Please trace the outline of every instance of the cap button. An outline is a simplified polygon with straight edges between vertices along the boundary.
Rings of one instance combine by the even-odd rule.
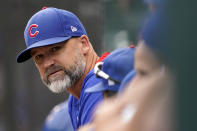
[[[135,46],[134,45],[130,45],[130,48],[135,48]]]
[[[47,8],[45,5],[42,9],[43,10]]]

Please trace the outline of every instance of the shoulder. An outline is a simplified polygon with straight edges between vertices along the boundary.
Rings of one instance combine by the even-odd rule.
[[[88,79],[88,80],[85,81],[82,86],[80,97],[80,104],[81,108],[84,108],[88,110],[87,108],[90,108],[91,109],[97,102],[102,100],[103,98],[103,96],[101,92],[97,93],[86,93],[85,91],[86,89],[91,87],[94,86],[100,82],[101,82],[101,79],[96,77],[96,76],[93,72],[93,71],[92,69],[91,75]]]
[[[92,69],[85,78],[82,85],[81,92],[84,92],[85,89],[95,85],[102,80],[98,79],[94,73],[94,69]]]
[[[44,124],[43,131],[52,131],[50,130],[57,131],[70,130],[72,131],[72,126],[68,112],[68,109],[67,102],[63,102],[59,104],[54,107],[49,114],[46,119]]]

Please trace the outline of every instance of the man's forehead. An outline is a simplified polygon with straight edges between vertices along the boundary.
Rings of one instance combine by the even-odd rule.
[[[50,45],[43,46],[39,47],[33,48],[30,50],[30,54],[33,55],[37,53],[39,51],[44,51],[56,46],[61,46],[65,44],[65,42],[62,42],[58,43]]]
[[[148,48],[144,42],[140,42],[142,43],[138,43],[138,46],[135,53],[135,67],[151,68],[155,68],[159,66],[160,66],[161,63],[160,62],[158,58],[157,57],[149,47]]]

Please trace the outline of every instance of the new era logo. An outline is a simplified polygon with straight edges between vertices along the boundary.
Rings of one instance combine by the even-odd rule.
[[[77,28],[73,26],[71,26],[71,28],[72,32],[76,32],[77,30]]]

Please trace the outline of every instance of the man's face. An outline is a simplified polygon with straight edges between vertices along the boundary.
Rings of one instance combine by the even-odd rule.
[[[60,43],[48,46],[41,47],[35,48],[31,50],[32,57],[39,71],[43,82],[52,92],[59,93],[65,91],[66,89],[71,87],[80,79],[83,74],[85,70],[86,62],[84,57],[80,49],[80,38],[71,38],[71,39],[65,42]]]

